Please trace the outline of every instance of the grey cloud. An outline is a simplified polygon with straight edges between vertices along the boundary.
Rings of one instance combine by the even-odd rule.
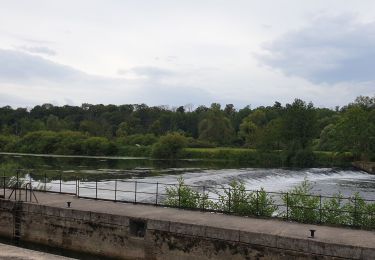
[[[210,94],[201,89],[182,84],[177,84],[163,81],[164,76],[172,76],[175,72],[155,67],[136,67],[129,70],[138,75],[142,75],[146,76],[146,80],[142,79],[136,80],[128,80],[124,78],[101,77],[85,73],[77,69],[54,62],[35,55],[17,51],[0,49],[0,105],[4,105],[9,104],[13,106],[17,106],[34,105],[52,101],[61,105],[65,104],[89,102],[94,103],[116,103],[120,104],[129,103],[146,103],[152,105],[168,104],[169,105],[179,105],[188,103],[201,104],[206,102],[212,99]],[[12,92],[12,95],[7,95],[6,92]],[[17,88],[13,90],[13,86],[17,86]]]
[[[31,53],[42,54],[53,56],[56,55],[56,52],[52,49],[45,46],[19,46],[18,49],[26,51]]]
[[[372,70],[375,66],[375,23],[359,23],[354,16],[348,15],[343,15],[338,17],[322,17],[315,19],[311,25],[302,29],[288,33],[265,45],[264,48],[268,53],[268,55],[255,55],[261,62],[273,68],[281,70],[284,74],[302,77],[314,83],[364,82],[369,81],[375,81],[375,75]]]
[[[87,77],[86,74],[68,66],[62,65],[35,55],[31,55],[26,53],[17,51],[0,49],[0,82],[28,82],[41,80],[45,81],[45,80],[57,82],[70,82],[76,80],[80,80]]]

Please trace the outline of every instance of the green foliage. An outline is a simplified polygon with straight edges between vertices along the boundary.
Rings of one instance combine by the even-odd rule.
[[[364,200],[359,194],[360,193],[355,193],[351,198],[349,202],[345,205],[344,205],[343,209],[347,212],[348,216],[347,218],[348,220],[345,224],[362,227],[365,228],[375,228],[375,221],[374,217],[375,213],[375,203],[369,204],[367,204]]]
[[[232,126],[230,120],[226,117],[224,112],[220,110],[220,105],[215,103],[211,105],[211,109],[200,122],[198,127],[199,129],[199,139],[208,141],[213,143],[220,144],[229,144],[232,140],[234,135],[234,131]]]
[[[246,215],[261,216],[270,217],[274,214],[277,209],[277,205],[274,205],[274,200],[265,192],[263,188],[259,191],[247,191],[243,181],[237,181],[234,180],[230,183],[228,188],[223,188],[223,193],[218,193],[219,200],[216,204],[216,209],[221,211],[228,212],[232,212],[239,215]]]
[[[256,140],[256,133],[258,128],[256,124],[255,124],[251,121],[250,117],[245,117],[240,126],[240,128],[239,135],[244,139],[247,146],[251,146],[255,144]]]
[[[166,190],[166,198],[164,202],[168,206],[185,208],[196,209],[207,209],[212,207],[212,202],[208,200],[207,194],[202,194],[194,190],[190,187],[185,185],[183,177],[178,177],[178,184],[175,186],[166,187],[165,192]]]
[[[80,132],[66,131],[55,132],[53,131],[39,131],[35,132],[31,132],[20,138],[16,138],[8,137],[7,143],[3,142],[2,151],[12,152],[14,151],[27,153],[44,154],[53,154],[76,155],[112,155],[117,153],[117,149],[115,145],[105,137],[91,137]],[[0,141],[6,139],[4,137],[0,136]],[[18,147],[16,151],[14,147]]]
[[[311,194],[312,185],[305,179],[301,185],[295,187],[288,193],[283,195],[282,199],[285,205],[288,205],[288,209],[284,217],[292,220],[304,223],[317,223],[319,220],[319,205],[320,201],[319,197]]]
[[[170,133],[166,135],[161,137],[160,137],[159,141],[153,145],[152,152],[152,158],[167,159],[176,159],[181,157],[182,151],[184,147],[186,147],[187,142],[186,137],[178,133]]]
[[[313,165],[314,161],[314,157],[312,151],[312,142],[317,133],[317,122],[316,111],[314,108],[312,103],[306,104],[303,100],[297,99],[291,104],[287,104],[285,113],[282,119],[281,136],[285,143],[285,158],[284,163],[288,166],[306,166]]]
[[[19,167],[19,165],[13,162],[5,162],[0,164],[0,176],[11,176],[16,174],[16,172]]]
[[[16,150],[16,145],[18,141],[19,138],[16,136],[9,136],[0,135],[0,151],[3,152],[12,152]]]
[[[354,156],[358,159],[367,160],[375,153],[375,108],[369,109],[359,105],[352,105],[346,110],[333,129],[331,130],[334,134],[332,139],[334,143],[336,148],[342,151],[348,151],[352,152]]]
[[[164,106],[156,106],[150,107],[144,104],[126,105],[101,105],[83,104],[79,106],[55,106],[51,104],[38,105],[30,110],[23,108],[14,109],[9,106],[0,107],[0,151],[15,152],[69,154],[113,154],[117,151],[119,155],[133,153],[139,154],[143,150],[143,156],[149,148],[136,149],[131,146],[151,146],[156,142],[158,137],[170,132],[182,133],[189,138],[188,147],[204,148],[222,146],[257,148],[258,152],[240,152],[228,150],[210,153],[208,157],[222,158],[244,162],[254,165],[259,162],[267,166],[329,166],[322,161],[334,164],[342,159],[349,159],[345,154],[349,152],[357,160],[375,160],[375,97],[366,97],[360,96],[352,103],[339,109],[314,108],[312,104],[297,99],[291,104],[283,105],[277,101],[273,106],[261,106],[253,110],[249,105],[237,111],[232,104],[227,104],[223,110],[219,103],[213,103],[210,107],[200,106],[195,109],[190,105],[171,108]],[[341,152],[338,156],[317,155],[315,150]],[[109,144],[109,149],[103,140],[85,141],[90,137],[106,138]],[[284,157],[278,156],[281,150]],[[99,152],[98,147],[105,149]],[[116,143],[117,149],[112,143]]]
[[[119,137],[116,141],[119,143],[123,145],[128,145],[147,146],[152,145],[158,141],[158,138],[153,134],[133,134],[135,135],[130,135],[120,138]]]
[[[82,144],[82,149],[84,154],[91,155],[110,155],[115,153],[116,151],[116,147],[105,138],[103,137],[88,137]]]
[[[321,219],[322,223],[330,224],[335,225],[342,225],[349,224],[348,215],[344,212],[344,206],[343,197],[341,193],[335,195],[331,198],[327,199],[323,202],[321,214]]]

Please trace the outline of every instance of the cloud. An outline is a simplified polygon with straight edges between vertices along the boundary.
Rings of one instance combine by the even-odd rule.
[[[343,15],[334,17],[318,17],[314,19],[310,26],[294,31],[285,34],[271,42],[264,45],[264,50],[268,54],[256,55],[260,62],[281,71],[285,74],[304,78],[314,83],[321,83],[362,82],[375,81],[375,75],[372,70],[375,66],[375,22],[367,23],[359,22],[353,15]]]
[[[30,53],[40,54],[44,54],[47,55],[52,56],[56,55],[56,52],[52,49],[49,48],[45,46],[19,46],[18,49],[26,51]]]
[[[79,80],[86,78],[86,74],[69,66],[62,65],[35,55],[31,55],[20,51],[8,50],[0,49],[0,82],[16,82],[20,83],[40,81],[67,82],[71,82],[75,80]]]
[[[134,67],[128,70],[124,70],[120,69],[118,70],[118,74],[127,78],[134,78],[153,79],[161,79],[161,78],[174,75],[174,72],[170,70],[162,68],[150,66],[137,66],[139,67]]]
[[[114,103],[118,104],[133,103],[146,103],[149,105],[179,105],[189,103],[200,104],[212,99],[209,93],[197,87],[193,87],[188,84],[184,84],[176,83],[173,79],[175,72],[161,68],[148,66],[142,67],[136,67],[123,72],[126,74],[131,72],[139,77],[135,79],[107,77],[89,74],[69,66],[63,65],[53,61],[34,55],[18,51],[0,49],[0,97],[0,105],[25,106],[47,103],[52,103],[61,105],[74,103],[77,104],[86,102],[91,103]]]

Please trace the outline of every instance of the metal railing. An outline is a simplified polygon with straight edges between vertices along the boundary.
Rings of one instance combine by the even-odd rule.
[[[327,196],[308,194],[297,194],[289,192],[267,192],[263,190],[252,190],[234,189],[230,187],[222,187],[190,185],[176,183],[146,182],[148,181],[115,178],[111,179],[100,179],[95,177],[81,178],[72,176],[68,178],[63,175],[34,174],[30,172],[26,174],[18,172],[13,176],[2,176],[0,184],[5,198],[10,189],[25,189],[29,186],[30,191],[36,191],[69,194],[82,198],[128,203],[134,203],[194,210],[217,212],[228,214],[269,218],[280,218],[290,221],[317,224],[342,225],[368,229],[375,229],[375,200],[366,200],[356,196],[347,197],[339,196]]]

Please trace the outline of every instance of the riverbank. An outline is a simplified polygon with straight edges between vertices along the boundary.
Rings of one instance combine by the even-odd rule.
[[[185,148],[183,151],[183,157],[189,159],[202,159],[235,161],[241,163],[247,163],[251,166],[272,167],[285,167],[283,156],[284,156],[283,151],[274,151],[262,152],[255,149],[237,148]],[[351,153],[328,152],[324,151],[313,151],[314,156],[313,167],[350,167],[353,160],[353,157]]]

